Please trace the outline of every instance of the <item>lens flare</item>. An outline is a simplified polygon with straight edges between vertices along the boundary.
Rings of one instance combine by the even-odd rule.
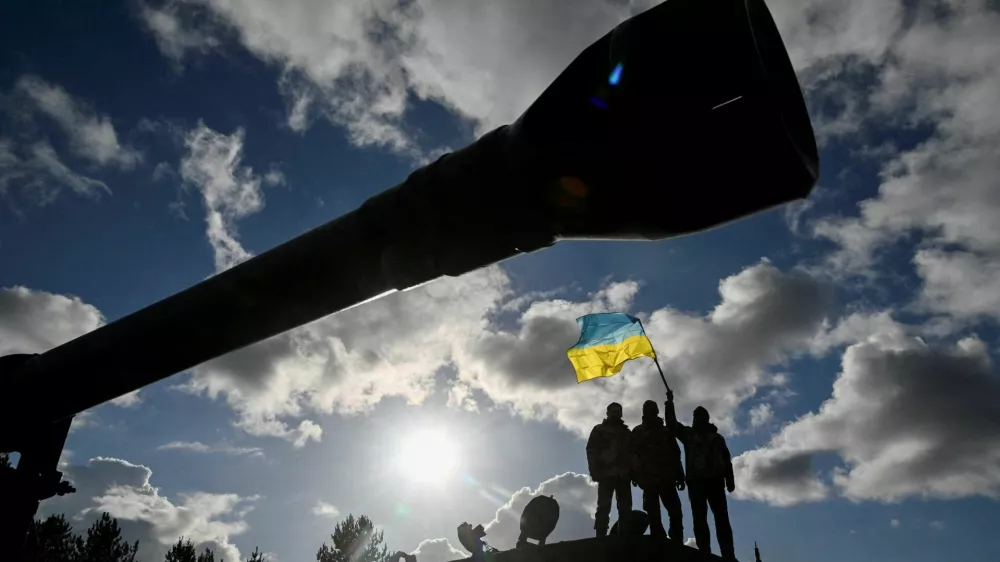
[[[623,67],[622,63],[618,63],[614,68],[611,73],[609,77],[608,81],[610,85],[615,86],[619,83],[621,78]]]

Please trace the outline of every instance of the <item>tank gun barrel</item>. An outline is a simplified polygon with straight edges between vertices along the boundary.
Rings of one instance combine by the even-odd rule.
[[[0,446],[29,427],[59,420],[224,354],[394,290],[402,290],[444,276],[454,276],[568,239],[656,240],[706,229],[808,195],[818,176],[818,158],[813,133],[799,86],[775,25],[762,0],[670,0],[624,22],[582,52],[515,123],[495,129],[467,147],[414,171],[404,182],[372,198],[353,211],[183,291],[28,360],[1,376],[5,395],[16,398],[0,415]]]

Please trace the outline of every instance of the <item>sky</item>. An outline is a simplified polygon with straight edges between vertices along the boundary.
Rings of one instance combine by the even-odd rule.
[[[822,175],[810,198],[697,235],[655,242],[571,242],[370,302],[216,359],[76,416],[60,465],[79,493],[43,502],[39,514],[66,513],[81,531],[103,510],[117,517],[145,561],[158,560],[181,535],[234,561],[258,547],[276,561],[310,560],[343,516],[366,514],[383,530],[390,549],[417,552],[422,562],[462,558],[454,529],[464,521],[487,526],[487,542],[503,550],[515,545],[519,512],[534,494],[554,495],[563,514],[551,541],[590,537],[597,491],[587,475],[584,440],[610,401],[622,402],[628,424],[638,423],[642,401],[663,399],[663,386],[648,359],[633,361],[616,377],[577,385],[564,351],[577,341],[577,315],[616,310],[641,317],[675,393],[682,422],[698,404],[708,408],[734,455],[736,491],[729,499],[738,557],[751,560],[754,540],[767,561],[995,559],[1000,543],[991,522],[1000,518],[1000,330],[1000,42],[1000,7],[992,0],[772,0],[768,2],[796,68],[820,146]],[[0,354],[45,351],[203,280],[351,210],[434,158],[516,118],[578,52],[626,18],[651,7],[649,0],[374,0],[132,0],[104,3],[17,0],[0,5]],[[693,528],[685,499],[686,539]]]

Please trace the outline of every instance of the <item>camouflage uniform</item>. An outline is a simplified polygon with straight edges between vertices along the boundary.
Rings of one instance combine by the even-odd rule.
[[[619,519],[624,523],[632,509],[631,488],[632,457],[630,444],[631,434],[626,424],[620,419],[608,418],[593,428],[587,444],[587,459],[591,479],[598,483],[598,498],[595,527],[598,536],[605,536],[608,530],[612,497],[616,496]],[[620,524],[619,529],[627,526]]]
[[[637,484],[643,491],[643,508],[649,516],[651,536],[663,538],[667,536],[662,525],[660,503],[666,508],[669,520],[669,535],[672,540],[683,541],[682,507],[677,492],[677,486],[683,484],[685,479],[680,450],[675,438],[658,415],[656,403],[651,401],[644,405],[643,422],[632,431],[632,444],[634,455],[634,477]]]
[[[734,478],[731,456],[724,438],[719,434],[716,426],[710,423],[689,427],[677,422],[672,401],[667,401],[665,413],[666,421],[676,437],[684,444],[686,461],[688,494],[691,506],[695,537],[699,550],[707,553],[711,551],[711,535],[707,520],[707,513],[709,506],[713,512],[721,556],[727,560],[735,560],[732,530],[730,525],[725,490],[734,488]],[[707,421],[708,415],[704,408],[699,407]]]

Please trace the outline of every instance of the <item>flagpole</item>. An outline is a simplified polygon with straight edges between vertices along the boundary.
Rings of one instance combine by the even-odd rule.
[[[659,373],[662,380],[668,392],[671,390],[666,380],[663,372],[660,366],[656,357],[653,357],[654,361]],[[654,352],[655,355],[655,349]]]
[[[656,355],[655,349],[653,349],[654,356],[652,357],[656,366],[662,381],[668,393],[671,391],[671,390],[665,378],[663,371],[658,362]],[[640,326],[645,334],[644,326],[639,318],[635,316],[635,319],[639,322]],[[649,338],[647,333],[646,336],[650,343],[650,347],[652,348],[652,342]]]

